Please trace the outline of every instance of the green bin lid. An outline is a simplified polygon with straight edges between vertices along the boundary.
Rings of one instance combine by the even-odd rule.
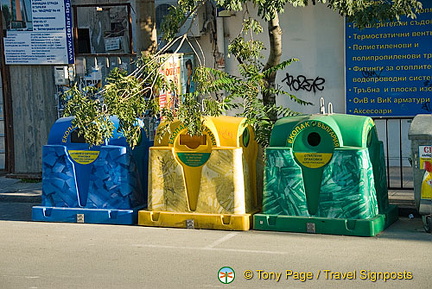
[[[304,115],[282,118],[277,121],[272,131],[269,147],[293,147],[293,144],[298,136],[302,136],[304,145],[310,149],[317,147],[316,142],[320,139],[325,142],[321,145],[329,145],[330,139],[336,147],[354,147],[365,148],[370,145],[371,134],[376,134],[374,122],[371,117],[341,114],[314,114],[310,115]]]

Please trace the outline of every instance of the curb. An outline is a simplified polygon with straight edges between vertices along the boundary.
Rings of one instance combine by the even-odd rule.
[[[42,201],[41,190],[30,190],[26,191],[16,191],[0,192],[0,202],[5,202],[26,203],[35,203],[40,204]],[[420,216],[417,210],[414,206],[401,206],[399,203],[398,208],[398,213],[399,217],[407,217],[412,214],[416,218],[420,217]]]
[[[42,202],[41,191],[12,191],[8,192],[0,192],[0,202],[8,202],[27,203],[40,203]]]

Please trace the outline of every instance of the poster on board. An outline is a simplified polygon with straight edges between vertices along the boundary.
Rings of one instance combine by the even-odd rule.
[[[187,53],[176,53],[174,54],[166,54],[167,58],[161,67],[161,73],[165,76],[168,81],[173,83],[174,91],[168,91],[162,90],[159,95],[159,104],[161,108],[168,107],[172,109],[177,108],[182,99],[178,99],[182,95],[195,92],[195,84],[192,77],[195,69],[195,59],[193,54]]]
[[[61,64],[74,64],[74,50],[72,32],[72,11],[71,0],[55,0],[51,1],[41,0],[1,0],[6,35],[4,42],[6,64],[11,65],[19,64],[32,65],[50,64],[54,65]]]
[[[380,23],[378,28],[366,28],[362,30],[357,29],[352,23],[346,23],[346,110],[348,114],[389,117],[414,116],[421,113],[432,113],[431,99],[432,93],[432,1],[422,0],[423,8],[415,19],[401,17],[401,22],[392,22]]]

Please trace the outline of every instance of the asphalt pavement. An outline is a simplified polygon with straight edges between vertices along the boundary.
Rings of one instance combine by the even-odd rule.
[[[421,220],[415,212],[412,191],[389,192],[390,203],[401,205],[399,220],[376,237],[357,237],[330,235],[258,231],[254,230],[243,232],[233,231],[156,228],[135,226],[31,222],[31,206],[40,204],[42,183],[2,177],[0,183],[0,288],[200,288],[431,288],[431,266],[432,235],[424,232]]]
[[[30,179],[10,178],[4,174],[0,176],[0,202],[11,202],[32,203],[36,203],[41,202],[42,184],[41,179]]]

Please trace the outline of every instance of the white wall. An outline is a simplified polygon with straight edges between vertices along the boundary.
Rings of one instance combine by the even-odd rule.
[[[285,90],[302,99],[313,103],[313,106],[302,106],[295,103],[284,96],[279,96],[276,103],[291,108],[296,111],[307,114],[319,113],[320,98],[324,97],[326,104],[331,101],[335,113],[346,113],[345,104],[345,45],[344,18],[334,11],[328,8],[324,4],[318,3],[315,5],[296,8],[289,4],[285,7],[285,13],[280,15],[280,24],[283,30],[283,51],[282,60],[298,57],[299,61],[294,63],[283,71],[278,73],[277,82]],[[409,166],[408,158],[410,157],[410,142],[408,138],[409,121],[405,120],[401,122],[403,134],[399,134],[399,120],[389,121],[389,139],[387,140],[385,132],[385,121],[376,121],[380,139],[389,143],[389,157],[391,166],[399,166],[399,151],[402,150],[403,166]],[[325,80],[324,84],[319,86],[323,91],[290,90],[284,79],[287,73],[296,79],[300,76],[305,76],[311,85],[317,77],[320,81]],[[236,16],[225,18],[226,45],[238,34],[243,17],[242,13],[238,12]],[[226,72],[236,73],[237,62],[232,58],[228,58],[226,62]],[[264,34],[258,38],[268,45],[268,36]],[[399,139],[402,139],[402,145],[399,147]],[[265,31],[267,26],[263,23]]]
[[[280,24],[283,30],[283,52],[282,59],[298,58],[300,60],[278,73],[277,82],[283,88],[299,98],[313,103],[313,106],[301,106],[282,96],[277,99],[277,103],[291,108],[302,113],[319,113],[319,98],[324,97],[327,102],[333,102],[334,112],[345,113],[344,72],[344,18],[337,13],[329,9],[323,4],[312,5],[307,7],[294,7],[288,4],[285,9],[285,13],[280,15]],[[287,73],[296,79],[300,76],[305,76],[311,85],[316,78],[325,80],[324,84],[317,87],[325,87],[322,91],[290,90],[284,79]],[[238,34],[243,16],[241,12],[234,17],[225,18],[226,44]],[[235,74],[237,62],[231,58],[226,61],[226,71]],[[265,31],[259,39],[268,44],[267,25],[263,24]]]

